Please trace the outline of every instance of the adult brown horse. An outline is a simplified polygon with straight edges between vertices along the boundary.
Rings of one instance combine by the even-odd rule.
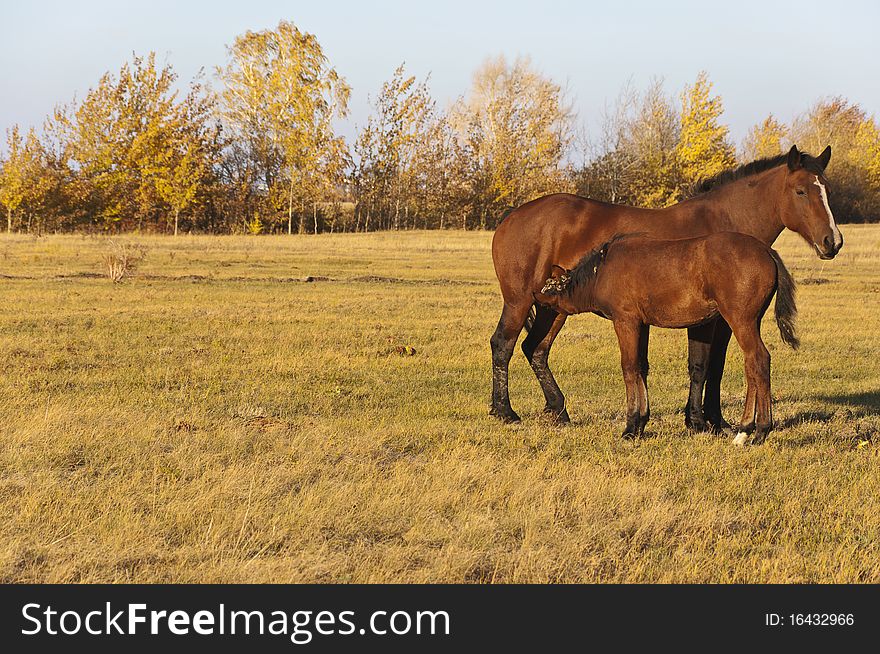
[[[565,323],[566,315],[536,304],[534,294],[540,291],[555,264],[571,269],[586,254],[619,234],[638,233],[657,239],[682,239],[723,231],[745,233],[771,246],[785,227],[798,233],[813,246],[821,259],[832,259],[844,244],[828,203],[827,179],[824,174],[832,152],[829,146],[816,158],[801,152],[794,145],[786,155],[754,161],[701,182],[694,197],[664,209],[645,209],[600,202],[569,194],[555,194],[536,199],[510,212],[496,230],[493,240],[493,260],[504,302],[500,320],[491,340],[493,371],[491,414],[507,422],[520,421],[510,404],[508,389],[508,368],[515,344],[534,306],[535,314],[522,348],[541,385],[546,400],[545,411],[561,422],[569,422],[564,398],[547,363],[552,344]],[[722,317],[712,322],[688,329],[691,391],[686,413],[686,424],[694,430],[729,429],[720,412],[720,385],[731,329]]]

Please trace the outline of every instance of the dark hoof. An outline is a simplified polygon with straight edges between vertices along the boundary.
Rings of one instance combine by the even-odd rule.
[[[543,411],[548,418],[556,424],[561,425],[568,425],[571,421],[566,409],[564,407],[560,410],[552,407],[545,407]]]
[[[711,430],[711,429],[708,423],[701,419],[695,420],[691,418],[687,418],[685,421],[685,424],[688,430],[695,433],[707,432]]]
[[[769,430],[764,431],[759,429],[755,431],[754,436],[752,440],[752,445],[760,445],[764,443],[769,433]]]
[[[490,415],[500,419],[505,424],[521,423],[521,419],[511,408],[499,409],[494,407],[489,410]]]
[[[623,441],[632,441],[636,440],[637,436],[636,430],[628,428],[623,431],[622,436]]]
[[[734,428],[725,420],[720,416],[716,417],[706,417],[705,423],[708,427],[706,430],[716,435],[727,436],[734,434],[735,432]]]

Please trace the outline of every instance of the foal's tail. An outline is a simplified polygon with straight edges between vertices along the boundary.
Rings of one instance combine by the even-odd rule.
[[[796,291],[795,282],[778,254],[775,250],[770,249],[770,253],[776,265],[777,271],[777,286],[775,306],[775,318],[783,341],[794,349],[799,347],[800,341],[796,333],[795,322],[797,311],[795,296]]]

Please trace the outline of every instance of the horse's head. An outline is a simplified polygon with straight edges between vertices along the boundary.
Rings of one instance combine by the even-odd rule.
[[[780,206],[782,223],[789,229],[798,233],[815,248],[821,259],[833,259],[843,246],[843,238],[837,226],[828,202],[829,191],[825,171],[831,156],[831,149],[829,145],[817,158],[797,150],[797,146],[792,146],[787,157],[787,171],[782,201]]]

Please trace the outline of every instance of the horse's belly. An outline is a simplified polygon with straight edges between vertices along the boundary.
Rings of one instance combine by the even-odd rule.
[[[643,307],[643,318],[646,323],[653,326],[667,328],[685,328],[700,324],[717,316],[718,312],[717,304],[711,301],[693,301],[673,303],[665,303],[661,300],[653,300],[649,299]]]

